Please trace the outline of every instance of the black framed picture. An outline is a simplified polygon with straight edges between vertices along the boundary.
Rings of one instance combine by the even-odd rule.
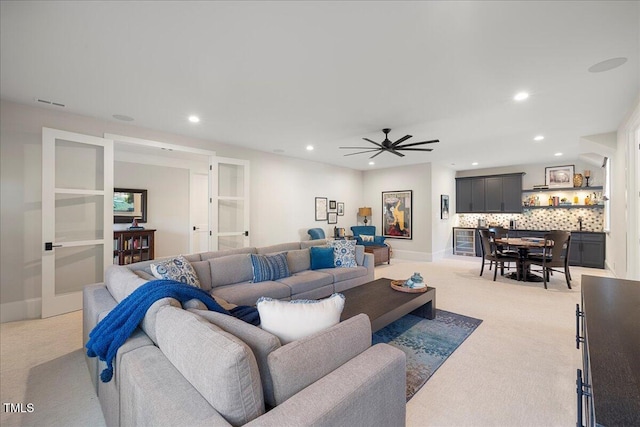
[[[337,212],[329,212],[328,215],[328,224],[337,224]]]
[[[441,201],[440,205],[441,211],[441,219],[449,219],[449,195],[441,195]]]
[[[337,202],[334,200],[330,200],[329,203],[329,212],[335,212],[337,208]]]
[[[344,216],[344,202],[338,202],[337,205],[337,215],[340,216]]]
[[[327,219],[327,198],[325,197],[315,197],[315,220],[318,221],[326,221]]]
[[[382,220],[383,228],[383,236],[392,238],[407,239],[412,239],[412,190],[394,191],[382,192],[382,208],[383,216]]]

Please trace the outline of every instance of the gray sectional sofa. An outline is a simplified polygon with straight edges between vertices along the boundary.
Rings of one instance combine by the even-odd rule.
[[[153,304],[138,328],[119,350],[114,361],[114,378],[106,384],[98,376],[106,364],[87,357],[89,369],[108,426],[149,425],[157,426],[198,425],[303,426],[307,425],[346,426],[397,426],[405,423],[405,355],[400,351],[385,344],[371,345],[371,329],[368,316],[361,314],[308,337],[283,345],[275,335],[233,317],[203,309],[203,305],[195,301],[180,304],[177,300],[166,298]],[[264,296],[280,299],[318,299],[373,280],[373,255],[364,253],[363,247],[356,247],[357,267],[310,270],[309,246],[327,243],[323,241],[306,241],[263,247],[185,255],[195,269],[203,289],[231,304],[254,305],[259,297]],[[152,278],[149,261],[125,266],[109,266],[103,283],[86,286],[83,293],[84,344],[92,328],[129,294]],[[249,253],[272,253],[286,252],[291,276],[275,281],[252,283]]]

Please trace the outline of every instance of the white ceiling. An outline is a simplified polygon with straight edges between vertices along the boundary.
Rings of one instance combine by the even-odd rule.
[[[1,1],[0,95],[5,99],[42,106],[34,97],[61,103],[66,107],[49,107],[112,121],[115,113],[135,117],[134,125],[272,152],[282,150],[283,154],[358,169],[369,169],[367,154],[343,157],[354,150],[339,150],[339,146],[367,145],[362,137],[383,141],[382,127],[392,127],[391,141],[410,133],[415,136],[406,142],[440,139],[432,153],[409,152],[403,159],[386,152],[375,158],[377,168],[436,161],[459,170],[472,169],[471,162],[479,162],[478,168],[529,163],[563,163],[553,153],[577,158],[579,137],[615,131],[639,95],[640,9],[638,1],[496,2],[113,2]],[[629,58],[623,66],[607,72],[589,73],[588,67],[616,56]],[[528,91],[531,98],[521,103],[513,101],[515,92]],[[193,124],[186,120],[191,113],[201,116],[201,123]],[[532,140],[539,133],[546,137],[541,143]],[[305,151],[308,144],[316,146],[313,152]]]

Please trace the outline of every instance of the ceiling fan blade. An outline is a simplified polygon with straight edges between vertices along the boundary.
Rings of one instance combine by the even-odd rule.
[[[370,157],[370,159],[371,159],[379,155],[386,150],[379,150],[378,153],[377,153]]]
[[[365,140],[376,145],[377,146],[381,148],[384,148],[381,144],[371,140],[372,139],[364,138],[362,139]]]
[[[432,141],[427,141],[411,143],[402,145],[403,146],[395,147],[396,149],[401,148],[414,146],[426,144],[437,143],[440,141],[438,140],[430,140]]]
[[[406,140],[412,137],[412,135],[405,135],[405,136],[399,139],[392,144],[392,147],[395,147]]]
[[[366,147],[338,147],[341,149],[357,149],[374,150],[378,150],[378,148]]]
[[[405,155],[399,152],[394,149],[391,149],[387,151],[389,151],[389,152],[394,154],[400,157],[404,157]]]
[[[343,156],[350,156],[359,154],[368,153],[376,151],[380,151],[377,149],[369,149],[365,151],[356,152],[354,153],[350,153]]]
[[[413,151],[433,151],[433,149],[427,148],[409,148],[399,147],[401,148],[396,148],[396,150]]]

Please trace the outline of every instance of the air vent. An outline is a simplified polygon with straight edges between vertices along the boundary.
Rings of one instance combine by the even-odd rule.
[[[41,103],[55,106],[60,107],[65,107],[65,104],[60,103],[42,99],[36,98],[35,97],[35,101]]]

